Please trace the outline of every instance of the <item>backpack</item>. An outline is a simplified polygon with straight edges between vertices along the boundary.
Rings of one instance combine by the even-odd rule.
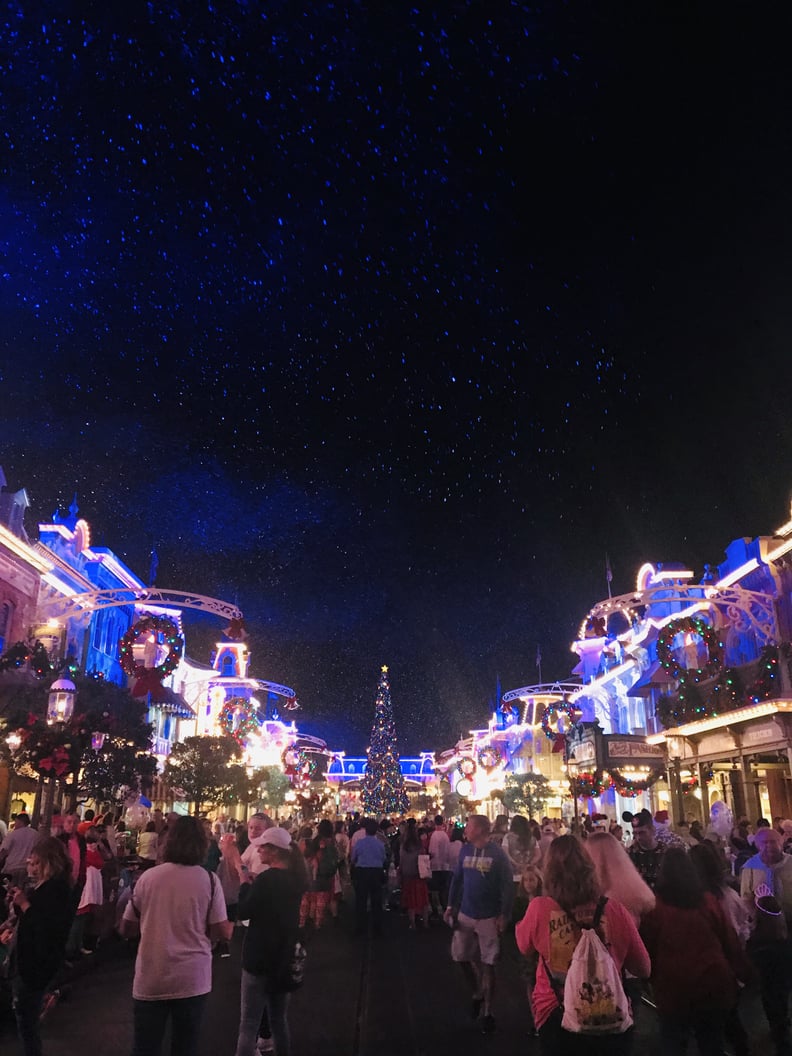
[[[597,933],[607,899],[603,897],[598,902],[591,926],[585,926],[573,920],[582,931],[576,946],[564,981],[562,994],[560,985],[550,972],[548,965],[544,964],[546,974],[563,1010],[562,1028],[572,1033],[587,1035],[621,1034],[632,1026],[633,1019],[619,970],[604,943]]]
[[[317,878],[325,880],[332,877],[338,869],[339,861],[337,848],[334,840],[328,842],[318,857],[316,874]]]

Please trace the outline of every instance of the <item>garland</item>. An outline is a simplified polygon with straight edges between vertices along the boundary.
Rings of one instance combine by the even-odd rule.
[[[503,754],[499,748],[493,745],[489,745],[482,748],[478,753],[478,764],[484,769],[488,771],[494,769],[501,764],[505,760]]]
[[[592,772],[579,772],[571,781],[573,797],[596,798],[613,785],[609,774],[600,770]]]
[[[161,616],[144,616],[139,619],[119,641],[119,660],[122,670],[129,676],[135,676],[137,680],[131,692],[134,697],[141,697],[156,690],[164,678],[171,674],[176,668],[182,655],[184,643],[176,625],[171,619]],[[169,650],[162,663],[152,668],[146,668],[135,659],[133,649],[139,638],[153,632],[158,636],[162,634]]]
[[[670,672],[673,678],[681,682],[697,682],[713,677],[720,669],[723,645],[714,629],[699,616],[677,618],[671,621],[664,627],[657,639],[657,656],[664,669]],[[687,634],[691,633],[696,634],[703,640],[708,652],[707,664],[701,668],[682,667],[672,650],[673,640],[679,633]]]
[[[661,770],[650,772],[646,778],[634,779],[625,777],[620,770],[613,768],[610,772],[612,786],[619,795],[626,798],[633,798],[649,789],[661,776]]]
[[[222,731],[225,735],[233,738],[240,747],[244,747],[247,737],[258,731],[259,723],[257,712],[252,708],[249,699],[237,697],[228,699],[219,713],[218,721]]]
[[[749,691],[749,698],[752,703],[758,703],[777,695],[779,683],[778,673],[779,653],[778,648],[772,644],[762,649],[758,674]]]

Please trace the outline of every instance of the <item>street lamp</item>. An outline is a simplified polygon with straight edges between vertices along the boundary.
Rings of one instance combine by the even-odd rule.
[[[68,722],[73,713],[76,694],[76,688],[73,682],[66,678],[60,678],[51,685],[48,701],[47,714],[46,718],[49,725]]]

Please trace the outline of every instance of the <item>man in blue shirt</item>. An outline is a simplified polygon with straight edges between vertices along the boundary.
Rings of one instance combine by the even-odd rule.
[[[453,960],[459,963],[472,992],[472,1013],[475,1019],[481,1016],[481,1031],[490,1034],[495,1028],[492,1006],[495,978],[495,965],[500,951],[500,936],[510,915],[514,889],[511,864],[503,849],[490,839],[490,820],[484,815],[469,815],[465,829],[466,842],[461,851],[451,882],[448,905],[443,919],[454,929],[451,950]]]
[[[376,819],[368,818],[364,822],[366,835],[353,843],[351,853],[352,877],[356,898],[356,934],[362,935],[367,932],[367,905],[371,903],[372,926],[374,935],[382,934],[382,890],[385,864],[388,851],[384,842],[377,837],[378,825]]]

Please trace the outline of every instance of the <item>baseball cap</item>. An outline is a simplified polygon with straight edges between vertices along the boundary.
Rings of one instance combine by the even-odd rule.
[[[263,835],[260,839],[259,846],[270,844],[282,849],[286,849],[290,847],[291,843],[291,836],[288,831],[280,827],[274,826],[265,831]]]

